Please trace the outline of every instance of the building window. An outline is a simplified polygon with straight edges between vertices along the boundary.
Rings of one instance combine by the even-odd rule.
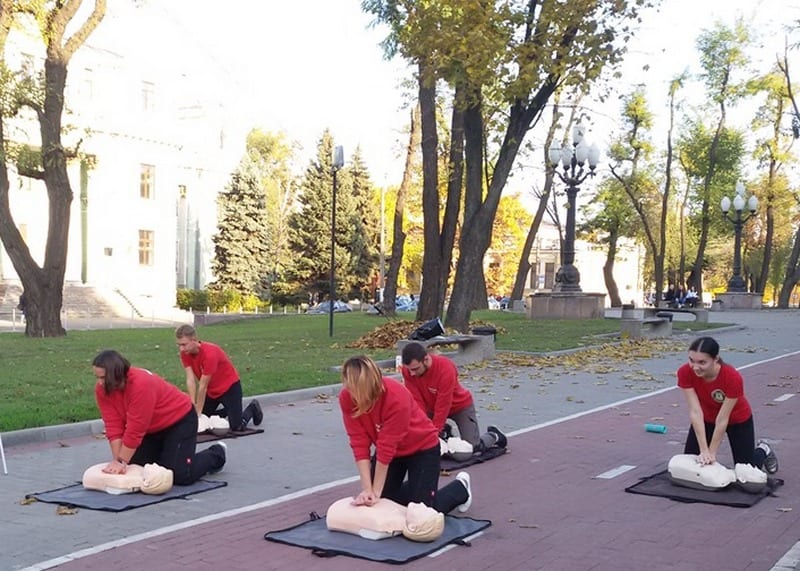
[[[140,172],[140,197],[146,199],[154,199],[155,171],[155,166],[152,165],[142,164]]]
[[[154,262],[154,232],[150,230],[139,230],[139,265],[148,266],[152,266]]]
[[[142,83],[141,97],[142,95],[142,110],[146,112],[153,111],[155,108],[155,88],[153,83],[144,81]]]
[[[109,257],[113,255],[113,248],[111,247],[105,247],[103,250],[105,256]]]

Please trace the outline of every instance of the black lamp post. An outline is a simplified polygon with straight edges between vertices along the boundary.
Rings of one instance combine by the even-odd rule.
[[[600,151],[596,144],[588,145],[585,140],[585,128],[580,122],[573,126],[573,140],[572,145],[565,145],[562,149],[556,141],[549,150],[548,157],[552,171],[563,182],[567,185],[568,206],[562,263],[555,277],[554,292],[569,292],[578,293],[582,291],[580,284],[580,273],[574,264],[575,256],[575,239],[576,195],[580,189],[579,185],[589,177],[595,175],[595,170],[599,159]],[[563,168],[563,173],[558,170],[559,162]],[[588,170],[583,169],[588,162]]]
[[[727,292],[736,293],[747,293],[747,288],[746,282],[741,274],[741,237],[743,226],[749,219],[755,215],[758,205],[758,201],[755,195],[751,195],[746,202],[744,198],[745,188],[740,180],[736,185],[736,193],[732,202],[726,195],[721,201],[721,209],[725,218],[733,224],[735,235],[733,269],[733,274],[727,285]],[[736,216],[731,216],[729,212],[732,204]],[[745,203],[749,212],[743,216]]]
[[[335,287],[335,231],[336,209],[337,181],[337,172],[343,167],[344,163],[343,146],[335,146],[332,159],[332,170],[333,186],[331,216],[331,239],[330,282],[329,305],[329,336],[333,337],[334,321]]]

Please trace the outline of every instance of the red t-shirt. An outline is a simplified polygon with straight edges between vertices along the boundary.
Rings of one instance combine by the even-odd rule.
[[[413,397],[401,383],[389,378],[383,378],[384,392],[370,411],[354,418],[353,413],[354,404],[348,390],[344,388],[340,391],[339,402],[346,432],[356,461],[369,459],[372,444],[376,447],[376,456],[378,461],[388,465],[394,458],[409,456],[438,445],[438,432],[429,419],[414,401]]]
[[[162,378],[145,369],[130,367],[124,389],[114,391],[107,396],[101,382],[95,384],[95,398],[103,420],[107,439],[111,441],[121,438],[124,445],[134,450],[139,447],[145,435],[157,432],[173,425],[186,415],[193,407],[189,396]]]
[[[730,415],[729,424],[738,424],[748,420],[752,414],[751,408],[744,394],[742,375],[733,366],[723,363],[716,378],[710,382],[696,375],[689,363],[685,363],[677,370],[678,386],[686,389],[691,388],[695,390],[703,413],[704,421],[713,424],[725,398],[736,398],[737,401]]]
[[[403,381],[419,405],[432,419],[434,425],[439,431],[443,429],[447,418],[473,404],[473,398],[470,392],[459,383],[457,368],[451,360],[443,356],[431,354],[431,366],[420,376],[413,376],[404,365],[402,369]]]
[[[239,380],[239,375],[229,358],[220,347],[212,343],[203,341],[199,343],[199,349],[198,354],[180,353],[181,362],[185,368],[190,367],[198,380],[205,375],[211,375],[206,391],[207,395],[212,398],[218,398],[225,394],[231,386]]]

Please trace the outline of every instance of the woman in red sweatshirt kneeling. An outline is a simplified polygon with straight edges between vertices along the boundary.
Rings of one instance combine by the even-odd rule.
[[[454,481],[437,491],[441,457],[438,431],[404,385],[390,378],[384,378],[375,362],[365,355],[347,359],[342,368],[343,387],[338,397],[344,424],[360,476],[361,492],[352,500],[355,505],[373,506],[380,498],[386,498],[403,505],[418,501],[445,514],[457,507],[462,513],[468,510],[472,501],[470,477],[466,472],[460,472]],[[375,446],[375,456],[371,459],[371,446]]]
[[[173,480],[176,485],[189,485],[208,473],[220,472],[226,461],[226,447],[216,444],[195,454],[198,418],[189,396],[162,378],[145,369],[132,367],[129,361],[115,350],[105,350],[98,354],[91,363],[96,380],[95,395],[110,446],[112,459],[103,469],[103,473],[124,474],[129,463],[141,465],[154,463],[173,471]]]

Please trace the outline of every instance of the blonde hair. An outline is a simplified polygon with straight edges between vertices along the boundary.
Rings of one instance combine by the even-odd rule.
[[[384,391],[383,376],[378,366],[371,358],[362,355],[350,358],[342,365],[342,383],[344,388],[348,390],[353,402],[353,418],[357,417],[370,411]]]

